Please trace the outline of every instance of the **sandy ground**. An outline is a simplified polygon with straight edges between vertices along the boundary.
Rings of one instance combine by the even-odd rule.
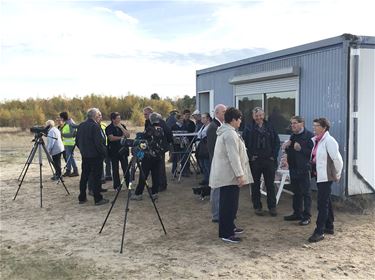
[[[43,176],[43,208],[40,207],[39,166],[36,161],[31,165],[16,199],[12,199],[18,187],[17,179],[30,152],[32,135],[19,132],[17,138],[7,133],[0,133],[1,155],[1,279],[284,279],[375,279],[375,269],[374,214],[372,210],[357,214],[342,210],[336,204],[336,234],[316,244],[308,244],[306,240],[315,228],[313,224],[302,228],[294,222],[283,222],[283,215],[289,214],[291,207],[291,196],[283,193],[278,207],[279,215],[275,217],[268,216],[262,217],[255,216],[251,207],[248,187],[241,190],[237,225],[245,228],[241,244],[225,244],[218,237],[218,225],[211,222],[209,201],[200,199],[193,195],[191,189],[199,181],[193,176],[180,183],[169,180],[168,190],[160,194],[157,204],[168,235],[164,234],[150,199],[144,196],[143,201],[130,203],[123,254],[119,254],[127,191],[122,190],[102,234],[98,233],[109,209],[109,204],[95,207],[91,196],[87,204],[79,205],[77,200],[79,178],[68,178],[64,181],[71,195],[66,193],[62,185],[50,181],[51,173],[44,159]],[[112,200],[115,195],[110,182],[103,186],[109,190],[104,196]],[[313,219],[317,218],[315,198]]]

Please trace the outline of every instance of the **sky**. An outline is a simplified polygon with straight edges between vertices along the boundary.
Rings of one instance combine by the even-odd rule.
[[[16,99],[63,97],[81,97],[93,93],[101,95],[123,96],[129,93],[147,97],[156,92],[161,97],[177,98],[186,95],[195,96],[195,75],[197,70],[337,36],[346,33],[371,36],[375,35],[372,1],[322,0],[297,1],[283,0],[211,1],[207,0],[173,1],[110,1],[0,0],[0,102]]]

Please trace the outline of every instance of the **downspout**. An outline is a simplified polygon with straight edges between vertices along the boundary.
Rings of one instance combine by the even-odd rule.
[[[348,67],[349,71],[348,72],[348,97],[348,118],[350,118],[350,74],[351,68],[350,61],[351,51],[353,47],[353,73],[354,71],[353,80],[353,160],[353,171],[360,181],[361,181],[371,190],[375,193],[375,188],[365,179],[358,169],[358,165],[356,164],[358,157],[358,118],[357,114],[359,109],[358,104],[358,99],[359,91],[358,93],[359,69],[359,46],[361,43],[361,38],[353,35],[348,44],[348,54],[349,52]],[[345,190],[345,195],[348,196],[348,183]],[[347,131],[349,131],[349,124],[350,120],[346,123],[348,124]],[[347,183],[348,181],[348,171],[346,177]],[[347,141],[349,141],[349,135],[347,135]],[[346,164],[348,169],[348,160]],[[349,153],[347,150],[347,154],[349,157]]]

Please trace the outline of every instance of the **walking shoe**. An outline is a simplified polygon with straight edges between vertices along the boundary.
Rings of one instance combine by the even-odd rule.
[[[334,229],[333,228],[331,229],[326,228],[325,230],[324,228],[324,233],[332,235],[334,234]]]
[[[233,235],[234,236],[231,236],[227,238],[221,238],[224,242],[233,243],[238,243],[242,240],[240,238]]]
[[[130,198],[130,200],[133,200],[138,201],[142,200],[142,194],[138,195],[133,194]]]
[[[269,212],[272,217],[278,216],[277,215],[277,213],[276,208],[273,208],[269,209]]]
[[[305,226],[310,224],[311,222],[312,221],[308,218],[309,219],[302,219],[298,224],[301,226]]]
[[[52,181],[56,181],[60,178],[56,175],[53,176],[50,178]]]
[[[158,199],[158,194],[156,193],[151,195],[153,199],[154,200]]]
[[[95,202],[96,207],[97,206],[103,205],[109,202],[109,200],[104,198],[100,200],[101,201]]]
[[[86,199],[84,200],[79,201],[79,204],[83,204],[87,202],[89,200]]]
[[[318,242],[324,239],[324,234],[320,234],[314,233],[313,235],[309,237],[308,241],[312,243],[313,242]]]
[[[68,170],[61,176],[65,177],[69,177],[71,173],[71,172],[72,171]]]
[[[284,216],[284,220],[287,221],[294,221],[301,220],[301,216],[297,215],[293,213],[293,214],[286,216]]]
[[[75,177],[79,176],[79,175],[78,171],[73,171],[75,172],[71,173],[68,175],[67,176],[71,177]]]
[[[244,229],[240,228],[235,228],[234,230],[234,234],[242,234],[244,231]]]
[[[259,216],[264,216],[264,213],[262,209],[260,208],[256,209],[255,210],[255,214]]]

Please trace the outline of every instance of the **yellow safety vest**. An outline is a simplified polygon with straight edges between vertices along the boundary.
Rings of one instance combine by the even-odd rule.
[[[74,132],[70,130],[72,129],[68,123],[65,123],[62,128],[61,131],[62,140],[65,147],[66,146],[74,146],[75,142],[75,137],[66,137],[63,135],[71,134]]]
[[[100,121],[100,126],[103,132],[105,137],[106,145],[108,145],[108,137],[107,137],[105,129],[106,129],[107,125],[105,123],[101,122]]]

